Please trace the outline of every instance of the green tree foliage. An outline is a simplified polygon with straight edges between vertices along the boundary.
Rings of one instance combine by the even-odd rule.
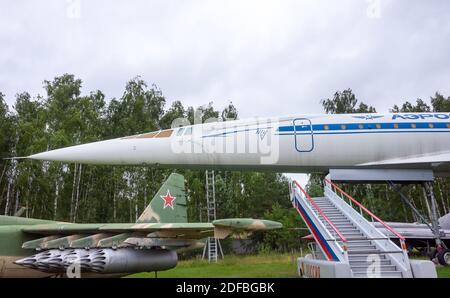
[[[238,118],[238,112],[235,106],[234,106],[231,101],[230,104],[222,111],[222,115],[221,115],[223,120],[237,120]]]
[[[401,108],[399,108],[396,104],[391,110],[391,112],[396,113],[402,112],[403,113],[425,112],[430,112],[431,110],[430,106],[429,106],[421,99],[417,99],[415,105],[414,105],[407,101],[403,103]]]
[[[11,149],[14,142],[14,136],[12,132],[13,126],[13,119],[10,113],[9,108],[4,99],[4,94],[0,93],[0,156],[7,156]]]
[[[445,98],[444,96],[437,92],[436,91],[435,97],[431,97],[431,104],[434,112],[449,112],[450,110],[450,97]]]
[[[252,237],[258,243],[260,252],[268,249],[286,252],[287,251],[298,250],[301,246],[305,247],[307,242],[301,242],[300,238],[309,234],[309,232],[306,227],[297,211],[292,208],[287,209],[285,206],[276,203],[270,211],[265,212],[264,218],[280,222],[283,224],[283,229],[280,230],[261,233],[255,233]]]
[[[175,101],[166,109],[166,100],[161,91],[154,85],[149,85],[138,76],[127,82],[122,96],[108,101],[99,89],[86,95],[82,93],[83,82],[69,73],[44,82],[45,95],[34,98],[27,92],[16,94],[13,112],[5,103],[4,95],[0,93],[0,157],[24,156],[43,151],[84,143],[169,128],[175,119],[187,117],[190,122],[207,120],[220,121],[238,118],[237,108],[231,103],[222,110],[217,110],[212,102],[200,107],[184,106],[181,101]],[[13,161],[0,159],[0,213],[12,215],[22,206],[27,207],[26,216],[30,217],[82,222],[134,222],[172,170],[153,167],[105,166],[70,164],[24,160]],[[216,198],[218,206],[218,217],[262,217],[276,207],[276,214],[289,212],[290,206],[286,179],[282,174],[268,173],[256,173],[218,170],[216,174]],[[201,170],[176,170],[186,176],[189,220],[194,221],[206,221],[205,196],[205,172]]]
[[[376,108],[367,105],[361,101],[358,106],[358,101],[355,95],[350,88],[343,91],[338,91],[334,94],[333,99],[325,99],[321,101],[323,107],[326,113],[331,114],[361,113],[376,113]]]

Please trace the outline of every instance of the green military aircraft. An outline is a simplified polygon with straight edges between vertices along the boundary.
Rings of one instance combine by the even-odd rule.
[[[81,224],[8,216],[0,216],[0,277],[24,277],[69,276],[78,270],[80,277],[124,276],[132,273],[168,270],[176,266],[178,260],[177,251],[203,247],[207,237],[226,238],[230,234],[282,228],[281,224],[273,221],[241,218],[216,220],[211,223],[187,223],[187,217],[184,178],[181,174],[172,173],[159,190],[150,203],[135,223],[89,224]]]

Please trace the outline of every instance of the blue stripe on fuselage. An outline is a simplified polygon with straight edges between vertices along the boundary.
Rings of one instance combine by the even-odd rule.
[[[316,124],[312,125],[312,130],[315,132],[320,131],[337,131],[356,130],[360,130],[365,132],[373,130],[397,130],[401,129],[405,130],[428,129],[426,130],[441,129],[450,129],[450,122],[409,122],[405,123],[353,123],[331,124]],[[295,126],[295,130],[293,125],[289,125],[287,126],[280,126],[278,130],[280,132],[297,132],[306,131],[311,132],[311,127],[308,125],[301,125]]]
[[[330,124],[312,124],[312,132],[314,135],[337,134],[355,134],[378,133],[420,133],[427,132],[445,133],[450,132],[450,122],[405,122],[393,123],[352,123]],[[293,125],[288,125],[286,126],[280,126],[277,130],[277,135],[294,135],[311,134],[311,129],[310,125],[298,125],[294,127]],[[234,130],[202,136],[203,138],[218,137],[225,137],[237,133],[271,129],[273,127],[266,127],[262,128],[258,128]]]

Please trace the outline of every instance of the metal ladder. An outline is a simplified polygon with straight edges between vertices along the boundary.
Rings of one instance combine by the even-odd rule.
[[[206,201],[207,216],[208,222],[213,222],[216,218],[216,212],[215,189],[215,176],[214,171],[210,171],[206,170],[205,174],[206,180]],[[212,237],[208,237],[203,251],[203,259],[205,258],[207,253],[209,263],[210,262],[217,262],[219,256],[223,259],[223,252],[220,243],[218,239]]]

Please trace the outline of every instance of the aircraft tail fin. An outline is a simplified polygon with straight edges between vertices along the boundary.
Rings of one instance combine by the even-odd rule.
[[[184,176],[176,173],[172,173],[160,188],[144,211],[137,220],[137,223],[187,223],[187,210],[185,192]]]

